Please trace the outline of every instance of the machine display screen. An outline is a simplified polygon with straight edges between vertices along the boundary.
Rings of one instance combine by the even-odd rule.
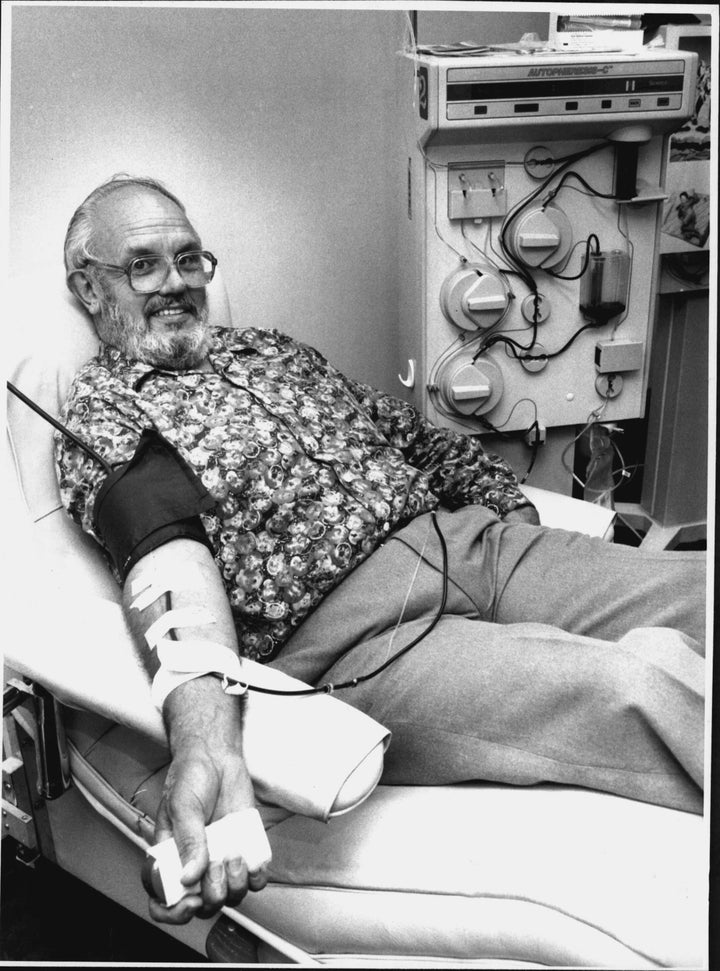
[[[447,84],[447,98],[448,102],[510,100],[528,98],[561,97],[576,97],[602,95],[683,92],[684,74],[647,76],[590,78],[584,77],[541,79],[535,78],[511,81],[488,81],[453,83]]]

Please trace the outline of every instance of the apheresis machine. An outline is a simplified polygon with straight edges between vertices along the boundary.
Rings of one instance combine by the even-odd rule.
[[[406,190],[403,194],[401,328],[402,382],[407,397],[434,422],[471,433],[508,433],[534,447],[554,438],[563,449],[575,440],[577,430],[601,416],[603,422],[642,417],[645,403],[668,135],[692,115],[698,56],[689,52],[645,49],[629,52],[563,52],[504,45],[480,52],[463,47],[412,51],[401,56],[401,115],[405,141]]]

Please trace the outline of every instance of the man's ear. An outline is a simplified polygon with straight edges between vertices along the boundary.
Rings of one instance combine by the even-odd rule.
[[[68,276],[68,286],[71,291],[83,305],[88,312],[93,317],[99,313],[100,307],[100,290],[98,284],[83,270],[74,270]]]

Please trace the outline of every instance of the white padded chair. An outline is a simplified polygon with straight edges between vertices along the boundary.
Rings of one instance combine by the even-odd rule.
[[[273,852],[269,886],[216,918],[162,930],[215,961],[410,967],[705,967],[707,891],[705,831],[701,817],[585,790],[547,785],[523,788],[481,784],[421,788],[376,786],[372,773],[364,782],[370,795],[354,809],[326,820],[272,804],[272,792],[262,811]],[[58,700],[67,743],[71,787],[46,803],[40,848],[62,867],[138,915],[148,919],[140,872],[169,758],[119,607],[119,593],[94,545],[71,523],[60,506],[51,453],[51,430],[14,397],[8,403],[11,474],[10,542],[6,546],[10,595],[5,616],[13,635],[5,638],[6,682],[44,686]],[[64,289],[39,295],[32,309],[45,324],[15,350],[10,380],[55,415],[76,367],[94,352],[97,339]],[[532,492],[543,519],[560,505],[560,525],[579,510],[581,527],[602,536],[609,527],[607,512],[576,501]],[[41,733],[24,706],[14,712],[14,726],[36,737]],[[227,302],[213,293],[212,321],[228,322]]]

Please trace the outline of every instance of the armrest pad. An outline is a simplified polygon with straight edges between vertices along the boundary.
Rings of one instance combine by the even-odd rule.
[[[150,683],[138,657],[118,604],[82,593],[45,570],[35,593],[24,570],[13,570],[9,579],[11,633],[5,652],[6,662],[16,671],[44,685],[64,704],[97,712],[165,744],[166,738],[162,718],[150,699]],[[338,699],[325,695],[285,698],[250,692],[245,719],[244,744],[246,761],[259,799],[320,820],[355,807],[372,792],[379,780],[390,733],[377,722]],[[249,683],[288,690],[306,687],[301,682],[265,665],[243,659]]]
[[[615,511],[609,508],[541,488],[523,485],[520,489],[537,509],[541,525],[584,533],[590,536],[605,538],[609,534],[615,518]]]

